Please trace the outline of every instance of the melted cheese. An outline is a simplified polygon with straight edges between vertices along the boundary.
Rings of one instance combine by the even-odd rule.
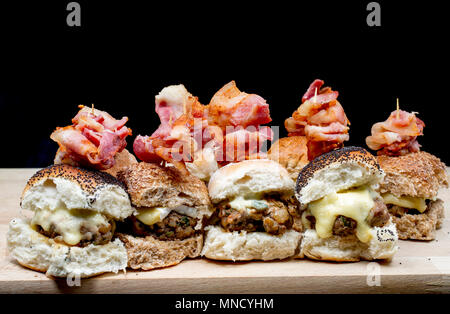
[[[138,209],[138,213],[136,216],[137,219],[143,223],[147,225],[152,225],[163,220],[169,214],[171,210],[167,208],[163,207],[155,207],[151,208],[144,208]]]
[[[423,213],[427,208],[426,202],[425,198],[414,197],[406,196],[398,197],[390,193],[384,193],[386,194],[382,194],[385,204],[391,204],[396,205],[402,207],[413,209],[417,209],[419,212]]]
[[[265,200],[257,199],[256,198],[248,199],[242,197],[238,197],[229,202],[229,203],[231,207],[232,208],[239,211],[245,211],[249,209],[264,210],[268,208],[268,204]]]
[[[331,237],[334,224],[337,217],[341,215],[353,219],[357,222],[356,231],[357,238],[362,242],[366,243],[371,239],[370,228],[366,221],[367,216],[374,205],[373,196],[373,192],[367,187],[361,187],[359,188],[330,194],[316,201],[312,202],[308,205],[308,209],[315,218],[316,221],[315,226],[318,237],[325,238]]]
[[[82,226],[88,229],[92,228],[96,228],[101,225],[109,225],[109,222],[106,217],[99,213],[87,210],[69,210],[65,208],[57,208],[53,210],[47,209],[40,209],[36,211],[31,221],[31,225],[34,226],[39,225],[43,229],[48,232],[54,231],[60,235],[65,243],[69,245],[77,245],[82,240],[83,236],[80,231]]]
[[[150,226],[161,221],[169,215],[172,210],[184,215],[191,217],[196,218],[197,211],[195,208],[186,206],[185,205],[181,205],[174,208],[161,207],[143,208],[139,208],[136,218],[143,223]]]

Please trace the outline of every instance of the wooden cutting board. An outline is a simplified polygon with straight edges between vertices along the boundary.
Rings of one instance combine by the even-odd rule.
[[[6,234],[9,222],[12,218],[21,216],[19,204],[19,198],[27,180],[37,169],[0,169],[0,293],[188,293],[376,293],[450,293],[450,190],[442,190],[439,197],[445,201],[446,218],[441,229],[437,233],[437,239],[429,242],[409,241],[400,241],[400,249],[391,262],[367,262],[345,263],[320,262],[308,260],[287,260],[271,262],[220,262],[203,259],[187,260],[176,266],[145,272],[129,271],[117,274],[107,274],[87,279],[82,279],[77,287],[71,281],[69,286],[66,279],[49,279],[43,274],[22,267],[9,256],[6,247]]]

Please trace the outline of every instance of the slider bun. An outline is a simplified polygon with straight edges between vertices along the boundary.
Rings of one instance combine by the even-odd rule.
[[[34,174],[28,181],[21,198],[21,207],[26,210],[48,209],[52,210],[63,207],[70,209],[85,209],[101,213],[116,219],[123,219],[131,215],[134,211],[131,205],[129,197],[125,190],[125,186],[112,176],[106,173],[74,167],[69,165],[61,164],[51,166],[43,169]]]
[[[203,235],[201,234],[182,240],[176,240],[164,241],[156,239],[151,236],[143,238],[126,234],[118,233],[118,237],[124,244],[127,251],[128,259],[128,267],[135,269],[149,270],[159,268],[171,266],[178,264],[187,257],[192,258],[198,257],[202,249],[203,241]]]
[[[183,175],[180,171],[173,167],[164,167],[155,163],[150,163],[140,162],[129,166],[123,171],[119,172],[118,177],[125,185],[131,198],[132,203],[137,207],[163,207],[174,208],[182,205],[195,208],[197,212],[196,218],[200,220],[204,217],[209,217],[213,212],[213,210],[205,183],[193,175]]]
[[[285,168],[278,163],[274,161],[266,159],[258,159],[256,160],[248,160],[237,163],[233,163],[221,168],[212,175],[208,187],[211,198],[214,203],[218,203],[223,200],[233,198],[237,196],[244,196],[255,193],[269,193],[273,192],[286,193],[292,193],[294,188],[294,184]]]
[[[392,222],[381,228],[377,227],[371,228],[372,239],[367,243],[360,242],[355,235],[343,237],[334,235],[324,239],[319,237],[314,229],[307,229],[303,234],[300,253],[300,257],[305,256],[312,259],[341,262],[349,262],[362,260],[391,259],[398,249],[397,245],[398,239],[397,231],[394,224]]]
[[[268,158],[275,161],[279,163],[286,168],[291,178],[296,181],[299,173],[304,166],[309,163],[308,157],[307,140],[305,136],[292,136],[288,137],[281,138],[273,144],[268,152]]]
[[[112,272],[116,273],[120,270],[125,270],[127,263],[127,255],[126,250],[122,242],[117,239],[105,245],[95,245],[91,244],[83,248],[77,247],[70,247],[63,244],[57,243],[32,229],[28,221],[18,218],[11,220],[9,226],[9,230],[7,234],[7,243],[10,254],[14,258],[23,266],[37,271],[44,272],[49,276],[61,277],[72,276],[79,276],[82,278],[94,276],[106,272]]]
[[[408,210],[403,214],[391,214],[393,221],[396,226],[398,234],[400,239],[405,240],[411,239],[414,240],[434,240],[436,237],[436,229],[440,229],[444,219],[444,203],[440,198],[435,201],[430,201],[427,209],[424,213],[416,214],[408,214]]]
[[[438,194],[438,190],[442,187],[448,187],[448,179],[445,165],[440,159],[433,155],[422,151],[416,153],[412,153],[402,156],[395,157],[385,156],[378,156],[377,158],[380,165],[386,174],[385,178],[380,185],[380,193],[389,192],[397,196],[405,195],[414,197],[433,198]]]
[[[319,199],[331,193],[346,189],[363,185],[369,185],[375,187],[383,179],[384,173],[380,168],[375,157],[363,148],[357,147],[346,147],[341,149],[335,150],[324,154],[316,158],[303,168],[298,177],[295,192],[301,208],[306,208],[307,204],[311,202]]]
[[[276,236],[263,232],[251,232],[239,231],[228,232],[218,226],[208,226],[203,248],[201,255],[210,259],[219,260],[244,261],[255,260],[269,260],[282,259],[294,256],[298,251],[301,239],[301,233],[291,230],[286,231],[284,234]]]
[[[124,170],[131,165],[134,164],[138,163],[135,156],[128,151],[127,149],[123,149],[120,153],[117,153],[114,157],[115,162],[114,166],[108,169],[104,170],[103,171],[115,177],[116,177],[119,172]]]

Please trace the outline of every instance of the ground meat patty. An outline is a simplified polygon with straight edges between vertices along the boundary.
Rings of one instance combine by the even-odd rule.
[[[343,216],[338,216],[335,221],[333,228],[333,234],[335,235],[342,236],[346,236],[351,235],[356,233],[356,228],[357,222],[353,219]]]
[[[389,222],[390,218],[389,212],[382,198],[380,197],[374,200],[375,204],[374,206],[369,213],[367,220],[368,224],[373,227],[383,227]]]
[[[141,236],[152,236],[160,240],[172,240],[189,238],[195,234],[195,230],[194,228],[197,223],[197,219],[171,211],[168,216],[161,221],[150,226],[144,224],[137,219],[133,216],[129,218],[132,226],[132,230],[134,235]]]
[[[82,235],[82,240],[76,245],[79,247],[84,247],[90,244],[99,245],[106,244],[110,242],[113,236],[115,229],[115,224],[113,220],[110,220],[108,225],[101,225],[97,227],[82,224],[80,228],[80,232]],[[52,224],[49,231],[45,231],[41,226],[37,225],[37,231],[42,234],[49,238],[53,239],[57,242],[64,243],[62,236],[55,230],[57,230],[56,226]]]
[[[390,218],[389,212],[386,206],[381,198],[374,199],[374,207],[370,211],[366,220],[368,224],[372,227],[383,227],[389,222]],[[333,228],[333,235],[345,236],[355,234],[356,230],[357,222],[353,219],[341,215],[336,218]],[[315,228],[315,216],[309,215],[305,217],[309,222],[311,228]]]
[[[295,220],[296,230],[302,231],[300,216],[298,212],[297,205],[293,202],[273,196],[275,197],[267,197],[265,200],[269,206],[263,210],[250,208],[246,210],[239,211],[232,208],[228,202],[223,202],[218,205],[218,216],[220,219],[221,226],[228,231],[237,231],[244,230],[249,232],[258,231],[263,231],[275,235],[282,234],[292,227]]]
[[[257,215],[255,214],[251,215],[245,211],[240,211],[232,209],[228,203],[223,203],[219,208],[218,216],[220,219],[220,223],[223,228],[228,231],[239,231],[244,230],[250,232],[261,230],[262,224],[260,220],[262,217],[262,214]],[[261,218],[258,219],[259,215]]]
[[[269,207],[266,211],[263,220],[263,226],[266,232],[270,233],[275,235],[282,234],[289,228],[292,226],[292,218],[289,212],[288,207],[283,201],[272,198],[267,199]]]
[[[391,204],[388,204],[387,207],[388,212],[392,215],[396,217],[401,217],[407,214],[412,215],[417,215],[424,214],[422,213],[416,209],[407,208]],[[426,200],[427,208],[424,212],[424,213],[428,211],[430,208],[431,202],[430,200]]]

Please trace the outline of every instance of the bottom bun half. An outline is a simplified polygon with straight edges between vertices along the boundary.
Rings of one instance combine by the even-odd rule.
[[[187,258],[194,258],[199,256],[202,249],[203,241],[203,235],[201,234],[182,240],[171,240],[165,241],[156,239],[151,236],[143,237],[135,237],[128,234],[118,233],[119,240],[122,240],[126,248],[128,256],[128,267],[135,269],[149,270],[171,266],[178,264],[183,260]]]
[[[122,242],[117,239],[105,245],[95,245],[91,244],[85,247],[72,247],[57,243],[32,229],[28,221],[20,218],[16,218],[11,221],[9,225],[9,230],[7,234],[7,243],[10,254],[14,258],[23,266],[37,271],[44,272],[49,276],[59,277],[76,276],[84,278],[93,276],[107,272],[112,272],[116,273],[121,270],[125,270],[127,265],[127,255],[126,250]]]
[[[245,261],[254,260],[268,260],[283,259],[294,256],[298,251],[301,239],[301,233],[291,230],[287,231],[282,235],[275,236],[264,232],[251,232],[239,231],[228,232],[218,226],[206,227],[207,232],[203,249],[201,255],[210,259],[219,260]]]
[[[344,262],[350,262],[362,260],[374,260],[383,259],[390,260],[394,255],[398,249],[398,236],[396,228],[392,222],[384,227],[375,227],[370,231],[372,235],[371,240],[367,243],[362,242],[354,235],[344,237],[340,236],[334,236],[324,239],[319,237],[314,229],[308,229],[304,232],[299,257],[306,257],[317,260]]]

